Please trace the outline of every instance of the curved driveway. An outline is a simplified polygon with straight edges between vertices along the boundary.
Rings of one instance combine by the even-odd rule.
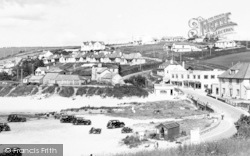
[[[225,138],[228,138],[235,134],[237,130],[236,129],[234,125],[234,121],[235,122],[240,118],[241,114],[245,114],[247,115],[249,114],[245,111],[222,102],[207,96],[203,93],[197,90],[187,89],[183,89],[182,87],[182,90],[186,93],[191,95],[196,98],[199,98],[199,100],[206,103],[208,102],[215,111],[217,113],[223,113],[224,115],[224,120],[221,120],[221,122],[218,127],[217,127],[209,132],[205,133],[206,134],[201,135],[201,141],[214,141]]]

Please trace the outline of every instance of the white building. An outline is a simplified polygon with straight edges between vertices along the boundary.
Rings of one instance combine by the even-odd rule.
[[[187,42],[177,42],[173,43],[173,44],[171,48],[172,51],[177,52],[187,52],[198,51],[202,51],[202,49],[200,48],[195,44]]]
[[[232,98],[239,99],[250,100],[250,63],[248,62],[244,62],[242,63],[238,63],[236,64],[220,75],[219,76],[219,85],[214,89],[219,90],[216,95],[227,98]]]
[[[215,43],[214,46],[222,49],[229,48],[233,48],[237,46],[237,43],[235,41],[231,40],[225,40],[227,39],[223,40],[220,40]]]
[[[93,41],[89,41],[87,42],[83,42],[81,46],[81,51],[97,51],[104,50],[105,49],[105,45],[104,42]]]
[[[172,72],[171,74],[171,72],[175,70],[182,71],[186,71],[185,67],[184,66],[184,61],[182,67],[177,61],[169,60],[167,60],[159,66],[157,70],[157,75],[164,76],[164,77],[167,81],[168,78],[168,81],[171,77]]]
[[[162,83],[163,84],[154,84],[154,93],[157,95],[161,95],[172,96],[176,95],[174,88],[174,86],[170,84],[166,84]]]
[[[53,53],[49,51],[44,51],[40,54],[39,55],[38,57],[40,60],[44,58],[48,58],[53,55]]]

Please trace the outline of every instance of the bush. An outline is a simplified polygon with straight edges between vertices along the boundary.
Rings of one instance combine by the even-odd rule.
[[[126,138],[122,139],[122,142],[126,145],[130,147],[130,148],[137,147],[143,143],[144,141],[148,141],[146,140],[141,141],[139,138],[140,137],[132,136],[134,135],[130,136],[126,136]]]
[[[4,97],[5,96],[9,93],[12,88],[13,90],[13,86],[6,86],[1,90],[0,95],[0,97]]]
[[[8,95],[11,96],[15,97],[18,96],[24,96],[28,95],[32,92],[35,87],[36,89],[36,86],[34,85],[25,85],[21,86],[17,86],[15,89],[16,90],[14,90]]]
[[[69,97],[73,96],[74,92],[74,88],[72,87],[62,87],[61,92],[60,91],[59,95],[65,97]]]
[[[56,86],[52,85],[54,86],[50,86],[41,92],[44,93],[42,94],[47,93],[51,94],[55,92],[55,90]]]
[[[80,95],[81,96],[87,93],[87,89],[89,89],[85,87],[81,87],[79,88],[78,89],[76,95]]]

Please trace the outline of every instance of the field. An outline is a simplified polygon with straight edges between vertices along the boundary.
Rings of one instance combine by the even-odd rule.
[[[206,60],[203,62],[207,63],[223,66],[228,68],[232,66],[232,65],[237,63],[238,62],[250,62],[250,52],[243,52],[245,53],[229,54],[231,55],[222,56]]]
[[[137,104],[131,107],[126,107],[124,110],[111,113],[110,115],[113,116],[117,116],[130,118],[141,119],[148,119],[157,118],[161,119],[166,118],[181,118],[187,116],[199,115],[203,114],[207,114],[209,112],[198,110],[188,101],[182,100],[180,101],[168,101],[150,102]],[[133,113],[132,108],[133,107],[134,107],[135,113]]]

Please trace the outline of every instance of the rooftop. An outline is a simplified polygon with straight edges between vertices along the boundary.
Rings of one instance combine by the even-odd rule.
[[[250,62],[241,62],[240,64],[240,62],[236,64],[220,75],[217,77],[222,78],[229,78],[244,79],[250,79]]]

